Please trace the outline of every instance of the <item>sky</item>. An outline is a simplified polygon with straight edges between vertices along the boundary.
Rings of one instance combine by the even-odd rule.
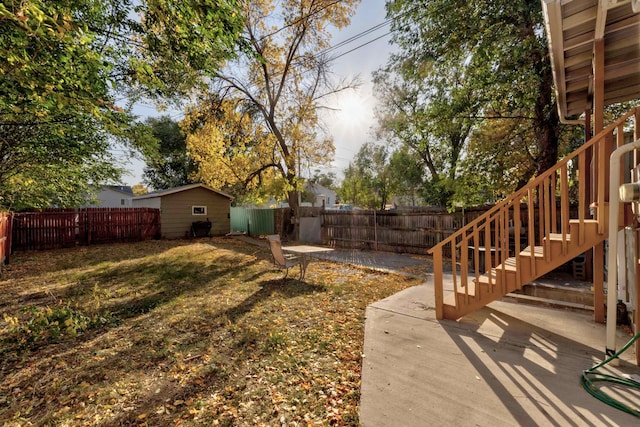
[[[333,137],[336,150],[333,162],[317,168],[323,173],[334,172],[340,178],[343,171],[358,151],[361,145],[368,141],[372,141],[371,129],[374,124],[374,114],[375,100],[373,95],[372,72],[385,64],[392,49],[389,43],[390,36],[385,34],[389,32],[390,26],[385,25],[345,45],[333,52],[336,56],[345,54],[333,62],[331,70],[336,79],[358,76],[361,84],[356,90],[348,90],[329,105],[337,111],[328,112],[324,116],[325,126]],[[363,0],[359,6],[348,27],[333,32],[332,45],[336,45],[386,22],[384,0]],[[115,153],[123,168],[128,171],[123,177],[122,183],[126,185],[134,185],[142,182],[143,162],[130,157],[125,151],[116,150]],[[151,104],[139,104],[134,107],[134,113],[143,118],[169,114],[174,120],[179,120],[183,117],[179,111],[158,112]],[[303,177],[315,172],[314,166],[311,171],[302,171]]]

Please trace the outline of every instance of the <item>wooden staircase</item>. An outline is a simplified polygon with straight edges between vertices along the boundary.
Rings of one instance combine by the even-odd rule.
[[[551,271],[604,241],[608,236],[609,158],[611,152],[625,143],[625,131],[633,130],[634,139],[639,138],[640,122],[640,107],[636,107],[547,171],[439,244],[429,251],[433,256],[436,314],[438,319],[457,319],[476,310]],[[622,228],[631,223],[634,218],[622,209],[618,224]],[[452,268],[445,272],[444,267],[445,258],[450,259]],[[635,153],[633,164],[640,162],[639,153]],[[621,167],[622,172],[629,168]]]

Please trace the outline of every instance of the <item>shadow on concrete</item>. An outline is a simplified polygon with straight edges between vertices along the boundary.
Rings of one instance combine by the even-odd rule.
[[[362,426],[466,425],[497,426],[528,425],[572,426],[635,425],[639,419],[597,400],[584,390],[579,381],[582,371],[601,361],[604,355],[605,325],[595,324],[589,314],[498,301],[458,321],[436,321],[432,286],[424,285],[408,289],[368,306],[366,317],[360,412]],[[631,363],[636,356],[631,352],[625,355],[619,367],[609,369],[617,375],[638,374],[640,370]],[[636,407],[640,407],[640,394],[612,388],[612,395]],[[619,330],[618,349],[631,338]]]

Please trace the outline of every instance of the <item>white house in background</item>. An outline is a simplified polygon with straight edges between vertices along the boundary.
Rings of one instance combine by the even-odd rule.
[[[96,202],[90,205],[90,207],[128,208],[133,206],[131,200],[134,196],[131,186],[121,186],[113,185],[111,186],[102,186],[101,190],[96,196]]]
[[[314,195],[315,199],[312,203],[312,207],[326,207],[328,208],[334,206],[336,203],[337,193],[321,185],[313,183],[307,183],[305,189]]]

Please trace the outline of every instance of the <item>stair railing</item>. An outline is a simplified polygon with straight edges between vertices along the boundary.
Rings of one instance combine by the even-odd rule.
[[[481,286],[474,286],[482,275],[489,284],[490,292],[497,292],[497,277],[502,274],[502,293],[507,294],[505,277],[508,267],[520,273],[523,263],[528,263],[533,276],[537,278],[535,259],[537,251],[547,260],[550,256],[550,238],[552,234],[562,241],[563,252],[567,251],[569,240],[570,201],[577,198],[578,236],[570,237],[579,239],[580,244],[585,242],[585,222],[588,211],[598,220],[598,230],[601,235],[605,232],[609,174],[608,158],[614,147],[624,144],[625,129],[633,129],[637,139],[640,127],[640,107],[636,107],[600,132],[579,148],[559,161],[556,165],[534,179],[522,188],[498,203],[491,209],[432,248],[427,252],[433,255],[436,317],[441,320],[444,315],[445,292],[444,285],[444,258],[449,257],[451,261],[451,278],[453,297],[446,299],[457,307],[460,302],[456,296],[463,289],[465,303],[469,302],[471,285],[476,298],[481,298]],[[516,289],[522,286],[520,274],[516,274]],[[529,252],[520,253],[525,245],[529,246]],[[591,186],[586,182],[591,170]],[[590,201],[588,190],[593,193]],[[476,280],[470,284],[470,277]]]

